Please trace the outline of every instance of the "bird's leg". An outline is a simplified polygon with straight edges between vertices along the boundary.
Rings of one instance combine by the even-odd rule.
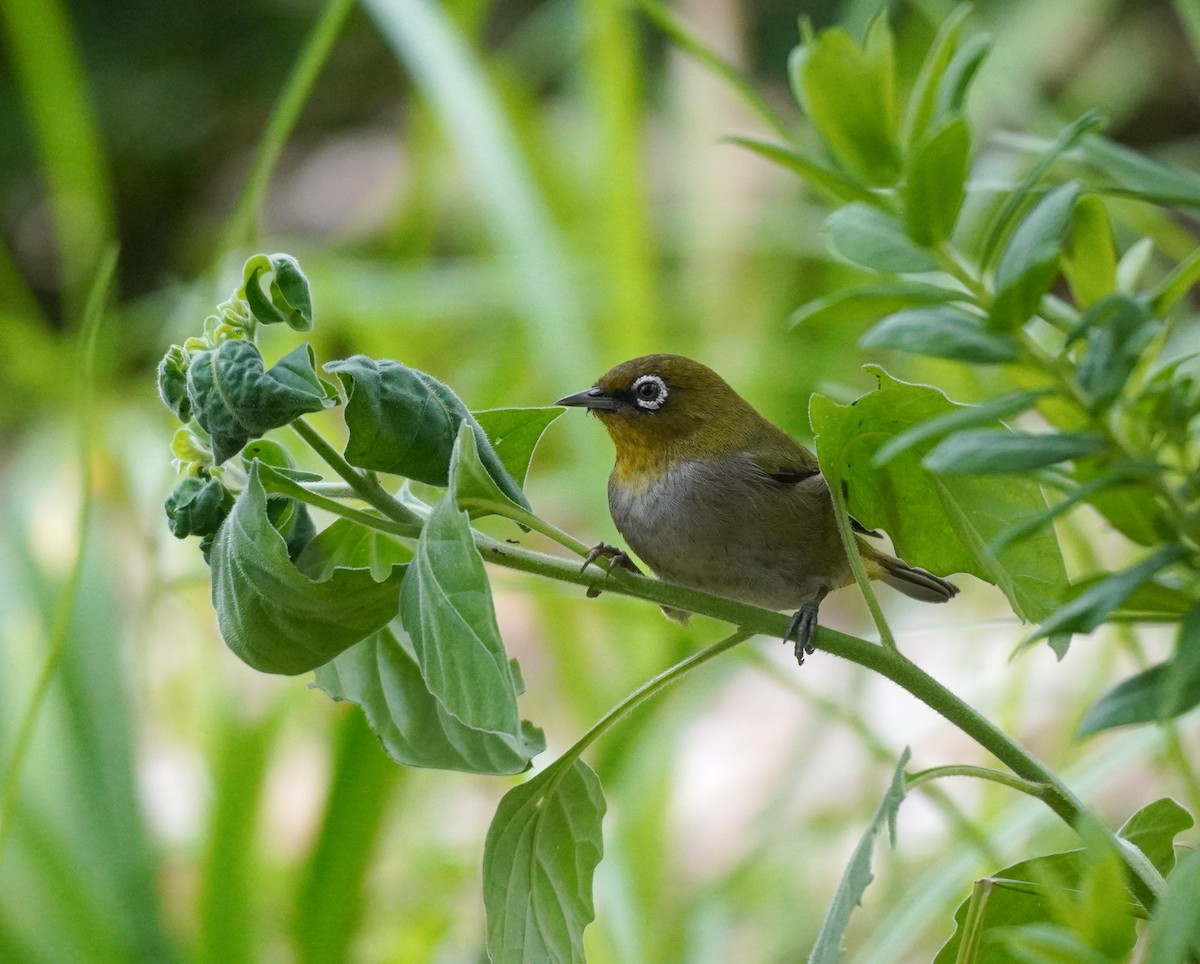
[[[812,642],[818,623],[818,614],[819,606],[829,590],[821,589],[814,598],[804,603],[791,618],[783,638],[785,642],[793,639],[795,646],[795,654],[798,665],[803,665],[805,656],[815,652]]]
[[[618,566],[638,575],[645,575],[642,571],[623,550],[603,542],[599,542],[591,548],[585,557],[580,569],[581,574],[599,558],[603,557],[609,560],[609,571],[614,566]],[[593,585],[588,588],[587,593],[588,598],[596,598],[601,592],[598,586]]]

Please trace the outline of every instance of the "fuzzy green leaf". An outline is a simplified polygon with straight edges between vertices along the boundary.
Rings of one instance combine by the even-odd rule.
[[[212,600],[223,640],[241,660],[263,672],[293,675],[312,670],[387,623],[399,610],[399,593],[404,567],[394,567],[386,579],[377,582],[368,569],[334,569],[325,580],[312,580],[292,563],[283,537],[269,522],[266,494],[258,477],[258,463],[252,464],[246,486],[218,531],[211,550]]]
[[[981,320],[951,306],[943,305],[905,310],[888,316],[867,332],[859,342],[863,347],[890,349],[981,364],[991,364],[1012,361],[1018,357],[1018,345],[1008,334],[987,329]]]
[[[215,534],[229,511],[228,494],[221,482],[215,478],[204,479],[190,476],[180,480],[165,500],[164,508],[172,535],[181,539],[191,535],[206,536]]]
[[[294,257],[281,253],[269,255],[256,255],[248,260],[243,269],[244,280],[238,294],[245,298],[255,318],[262,324],[286,323],[295,331],[309,331],[313,324],[313,308],[308,280]]]
[[[283,357],[270,370],[265,370],[262,356],[255,344],[242,340],[226,340],[213,350],[201,352],[194,357],[187,373],[188,394],[195,418],[211,437],[215,464],[219,465],[238,452],[250,440],[272,429],[286,425],[300,415],[321,410],[336,403],[335,392],[315,374],[313,349],[304,343]]]
[[[159,396],[163,402],[181,422],[187,422],[191,417],[191,405],[187,393],[187,380],[188,358],[182,347],[173,344],[160,361],[157,370],[157,385]]]
[[[837,210],[828,217],[824,225],[829,245],[834,252],[849,261],[875,271],[890,274],[916,273],[936,270],[938,266],[932,255],[912,242],[898,220],[877,208],[861,203],[851,203]]]
[[[932,419],[970,409],[952,403],[937,389],[900,382],[873,365],[867,368],[879,377],[879,388],[847,406],[816,395],[809,406],[822,470],[831,486],[844,486],[851,514],[869,528],[883,528],[891,537],[899,554],[910,563],[938,573],[969,572],[1001,588],[1021,617],[1037,621],[1055,610],[1067,577],[1054,533],[1044,530],[992,554],[986,545],[1002,531],[1047,508],[1037,481],[1022,477],[991,478],[974,476],[936,477],[920,464],[934,441],[920,441],[879,467],[872,465],[876,453],[895,438]]]
[[[577,759],[566,766],[553,766],[507,793],[501,801],[486,838],[483,867],[488,953],[493,964],[584,964],[583,931],[594,916],[591,879],[603,853],[601,825],[606,808],[599,780],[586,764]]]

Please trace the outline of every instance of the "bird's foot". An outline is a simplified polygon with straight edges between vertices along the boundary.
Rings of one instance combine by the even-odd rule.
[[[792,617],[783,638],[784,642],[794,641],[794,651],[798,665],[803,665],[805,657],[814,653],[813,639],[818,625],[818,614],[819,606],[825,594],[821,593],[818,597],[803,604]]]
[[[598,559],[603,557],[609,561],[608,572],[614,567],[619,567],[636,574],[643,575],[642,571],[623,550],[603,542],[599,542],[591,548],[585,557],[580,569],[581,574]],[[588,587],[587,594],[588,598],[595,598],[602,592],[597,584]]]

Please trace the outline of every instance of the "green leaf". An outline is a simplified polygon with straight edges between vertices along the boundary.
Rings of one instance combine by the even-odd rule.
[[[1131,816],[1118,831],[1118,836],[1136,846],[1147,858],[1159,873],[1164,876],[1170,874],[1176,862],[1174,840],[1178,834],[1191,828],[1195,822],[1191,814],[1170,797],[1164,797],[1149,804]]]
[[[1162,569],[1183,557],[1187,553],[1180,545],[1169,545],[1163,547],[1139,563],[1109,576],[1091,585],[1084,591],[1070,600],[1051,616],[1043,621],[1036,633],[1030,637],[1029,642],[1057,633],[1090,633],[1105,621],[1110,612],[1123,602],[1137,587],[1149,581]]]
[[[1027,410],[1048,392],[1043,391],[1015,391],[978,405],[958,406],[945,414],[921,423],[897,435],[877,451],[872,465],[881,466],[920,442],[936,439],[955,431],[986,424],[1014,416]]]
[[[1177,265],[1155,288],[1150,297],[1151,309],[1155,316],[1162,317],[1177,303],[1185,297],[1200,280],[1200,247]]]
[[[1077,366],[1075,378],[1096,406],[1104,406],[1120,395],[1134,369],[1143,359],[1143,353],[1160,329],[1161,323],[1151,318],[1143,302],[1124,295],[1113,295],[1092,305],[1081,318],[1078,333],[1086,336],[1086,346]]]
[[[953,60],[964,23],[971,10],[970,4],[960,4],[943,20],[922,64],[909,99],[904,124],[904,142],[910,150],[935,124],[935,115],[939,98],[939,88]]]
[[[892,46],[885,18],[875,18],[864,47],[860,49],[842,27],[824,31],[810,43],[795,49],[789,62],[789,73],[797,99],[816,131],[841,166],[869,184],[879,186],[893,185],[900,173]]]
[[[213,350],[198,353],[193,359],[187,374],[188,395],[197,421],[211,435],[215,465],[219,465],[238,452],[247,442],[271,429],[286,425],[297,417],[336,404],[335,393],[315,372],[313,351],[307,343],[299,346],[266,371],[260,351],[253,343],[242,340],[226,340]]]
[[[392,623],[346,650],[316,670],[315,684],[335,700],[347,700],[360,706],[387,753],[398,762],[406,765],[487,774],[516,774],[528,768],[530,759],[545,749],[542,731],[523,722],[520,738],[468,726],[450,713],[430,690],[423,679],[412,641],[396,619]]]
[[[870,284],[841,289],[807,303],[796,310],[789,319],[791,325],[847,324],[888,315],[904,309],[964,300],[966,296],[960,291],[935,285],[907,282],[899,282]]]
[[[991,48],[991,39],[986,33],[970,37],[955,53],[937,87],[936,105],[929,124],[936,125],[949,116],[963,113],[970,87],[975,75]]]
[[[313,309],[309,284],[296,259],[283,253],[268,255],[255,255],[246,262],[243,269],[244,282],[237,294],[245,299],[257,321],[263,324],[285,322],[295,331],[309,331],[313,324]]]
[[[1063,238],[1079,191],[1076,182],[1069,182],[1048,192],[1029,212],[1014,231],[996,268],[995,295],[989,318],[990,326],[1004,331],[1020,327],[1036,312],[1043,296],[1058,273]]]
[[[808,960],[810,964],[839,964],[842,958],[842,946],[852,910],[860,903],[867,887],[873,879],[871,859],[876,837],[883,826],[887,825],[892,846],[896,840],[896,816],[906,794],[904,770],[911,758],[911,750],[906,747],[897,765],[889,788],[854,850],[827,912]]]
[[[1149,950],[1144,964],[1189,964],[1200,956],[1200,913],[1197,906],[1197,896],[1200,892],[1200,851],[1193,851],[1184,857],[1168,881],[1169,887],[1166,895],[1155,907],[1149,930]]]
[[[874,198],[869,189],[853,178],[829,167],[820,161],[809,156],[793,145],[785,146],[746,136],[731,135],[723,139],[728,142],[742,146],[791,171],[813,186],[838,201],[860,201],[872,203]]]
[[[1104,202],[1096,195],[1084,195],[1076,203],[1061,265],[1075,301],[1081,307],[1086,308],[1117,290],[1116,262],[1116,250],[1111,222]]]
[[[191,535],[206,536],[214,534],[228,513],[231,501],[226,490],[220,481],[214,478],[205,479],[189,476],[180,480],[165,500],[164,509],[172,535],[181,539]]]
[[[1105,175],[1114,188],[1154,204],[1190,207],[1200,207],[1200,177],[1190,171],[1152,159],[1143,154],[1094,134],[1083,138],[1079,146],[1079,153],[1084,163]]]
[[[1159,714],[1159,719],[1170,719],[1185,713],[1200,703],[1200,604],[1195,604],[1184,617],[1179,628],[1174,654],[1161,687]]]
[[[1001,363],[1015,360],[1019,355],[1017,343],[1006,333],[989,331],[979,319],[951,306],[936,306],[905,310],[886,317],[864,335],[860,341],[861,347],[889,349],[982,364]]]
[[[504,649],[496,621],[489,583],[465,513],[459,509],[450,493],[439,502],[425,524],[400,595],[401,620],[412,641],[425,683],[448,713],[470,728],[504,735],[518,745],[526,738],[517,710],[518,683]]]
[[[917,243],[926,247],[936,246],[951,236],[965,196],[965,186],[970,162],[971,132],[964,118],[957,116],[950,119],[928,136],[922,139],[909,156],[906,177],[904,216],[907,233]]]
[[[1021,473],[1103,451],[1107,444],[1100,436],[1077,433],[1058,433],[1036,434],[1014,432],[1004,429],[979,429],[959,432],[943,439],[926,457],[923,463],[927,469],[942,475],[998,474]]]
[[[873,365],[867,368],[879,377],[880,387],[847,406],[816,395],[809,406],[821,467],[831,486],[843,486],[852,515],[869,528],[883,528],[891,537],[899,554],[910,563],[939,573],[968,572],[1000,587],[1021,618],[1037,620],[1055,610],[1067,577],[1054,533],[1045,530],[992,555],[985,547],[1001,531],[1045,509],[1046,503],[1037,482],[1026,477],[996,478],[968,476],[940,478],[925,471],[920,462],[934,443],[925,439],[876,468],[872,459],[888,442],[935,418],[970,410],[951,402],[937,389],[900,382]]]
[[[296,560],[296,567],[310,578],[318,581],[329,577],[336,568],[369,570],[376,581],[384,581],[396,566],[405,566],[413,559],[414,551],[410,545],[385,532],[343,518],[334,521],[311,540]]]
[[[863,203],[851,203],[837,210],[827,218],[824,227],[829,245],[834,252],[849,261],[875,271],[892,274],[927,272],[937,270],[938,264],[930,253],[917,246],[909,239],[899,221],[879,209]]]
[[[474,433],[466,424],[460,426],[457,440],[452,454],[449,485],[457,505],[468,512],[471,518],[493,513],[508,516],[508,509],[515,504],[500,489],[480,461]]]
[[[216,536],[211,549],[212,601],[224,641],[239,658],[261,672],[295,675],[315,668],[387,623],[399,610],[399,591],[405,570],[396,566],[385,580],[378,583],[367,569],[335,569],[326,580],[315,581],[299,571],[289,558],[285,540],[268,520],[266,495],[258,476],[258,463],[252,464],[246,486]]]
[[[534,451],[544,432],[553,421],[563,414],[563,408],[556,406],[551,407],[505,408],[480,411],[472,413],[490,442],[501,464],[518,485],[523,487]]]
[[[481,461],[507,497],[527,509],[529,504],[514,479],[509,475],[477,421],[448,386],[427,374],[391,360],[376,360],[360,354],[347,359],[328,363],[323,367],[340,378],[348,397],[345,415],[349,436],[344,453],[347,460],[356,467],[399,475],[438,486],[448,485],[450,460],[459,427],[465,421],[475,433]]]
[[[483,866],[484,901],[487,914],[487,948],[492,964],[584,964],[583,931],[593,918],[592,877],[603,853],[601,826],[606,807],[598,778],[586,764],[575,758],[567,766],[555,765],[507,793],[501,801],[486,838]]]
[[[1168,664],[1160,663],[1122,681],[1099,698],[1088,710],[1081,721],[1076,733],[1076,739],[1082,739],[1101,731],[1118,726],[1149,722],[1157,719],[1160,687],[1166,676]]]
[[[157,385],[159,396],[168,409],[182,422],[187,422],[191,417],[191,407],[187,392],[187,371],[189,364],[187,355],[181,346],[172,345],[160,361],[157,370]]]

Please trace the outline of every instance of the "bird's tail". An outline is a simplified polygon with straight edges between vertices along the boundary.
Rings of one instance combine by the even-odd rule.
[[[954,584],[922,568],[911,566],[903,561],[880,551],[859,539],[859,544],[869,577],[879,580],[910,597],[921,601],[935,603],[947,602],[960,591]]]

